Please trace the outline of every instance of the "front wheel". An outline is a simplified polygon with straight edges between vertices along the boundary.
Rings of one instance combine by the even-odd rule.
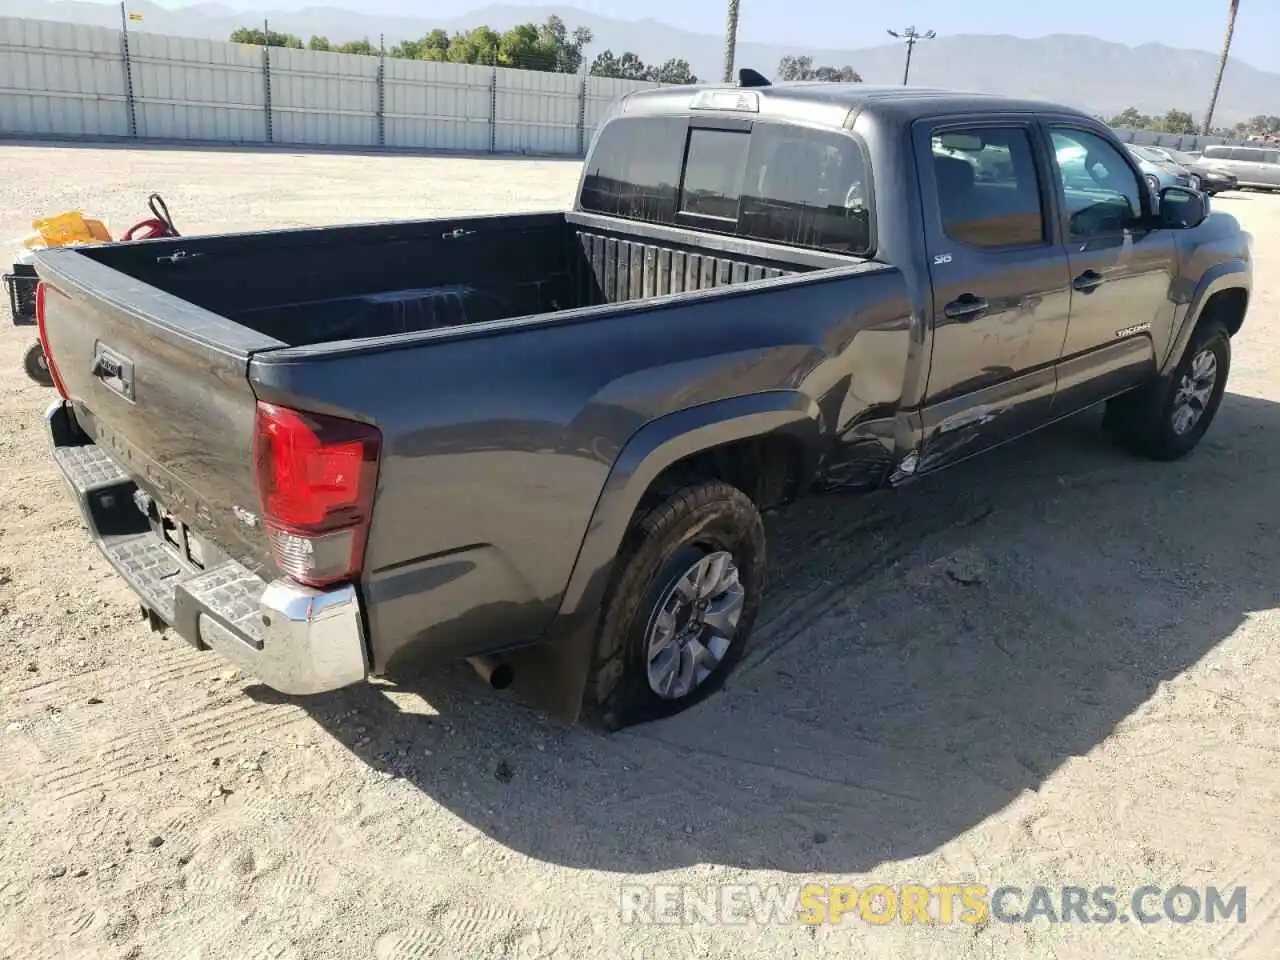
[[[634,522],[605,603],[583,710],[590,720],[610,731],[676,714],[696,704],[720,688],[740,658],[758,610],[765,569],[765,532],[756,505],[736,487],[713,480],[677,489]]]
[[[1230,336],[1220,323],[1210,322],[1195,331],[1173,375],[1134,392],[1107,402],[1106,423],[1116,437],[1130,449],[1155,460],[1174,460],[1186,455],[1199,443],[1216,415],[1224,394],[1231,360]]]

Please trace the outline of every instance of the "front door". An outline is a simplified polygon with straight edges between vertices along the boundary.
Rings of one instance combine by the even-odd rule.
[[[926,472],[984,450],[1048,422],[1056,383],[1055,367],[1068,326],[1070,291],[1067,256],[1053,228],[1048,155],[1032,122],[980,121],[920,121],[914,129],[932,287],[933,348],[923,416],[924,438],[918,472]]]
[[[1177,258],[1173,231],[1136,226],[1134,222],[1152,210],[1153,199],[1140,172],[1108,139],[1079,125],[1050,124],[1047,131],[1054,154],[1063,212],[1064,238],[1072,282],[1070,321],[1063,347],[1054,415],[1063,416],[1140,383],[1155,371],[1157,353],[1162,353],[1171,339],[1175,305],[1169,294]]]

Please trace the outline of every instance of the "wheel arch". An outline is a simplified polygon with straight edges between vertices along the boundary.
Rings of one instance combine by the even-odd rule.
[[[775,390],[722,400],[670,413],[644,425],[627,440],[614,464],[596,504],[557,613],[536,655],[548,698],[547,707],[564,722],[575,722],[580,714],[600,611],[616,569],[616,560],[637,509],[660,481],[678,478],[681,466],[705,463],[719,451],[729,450],[745,442],[764,442],[768,450],[786,450],[799,461],[787,471],[794,472],[793,491],[803,490],[816,474],[820,446],[819,411],[813,400],[796,390]]]
[[[668,414],[639,428],[624,445],[601,491],[561,603],[559,614],[568,616],[584,608],[594,609],[603,597],[612,565],[637,509],[651,491],[659,490],[663,480],[679,482],[681,467],[690,467],[695,477],[704,479],[717,473],[697,469],[720,453],[740,449],[743,443],[760,443],[798,459],[787,466],[789,492],[760,504],[765,507],[784,502],[816,474],[819,443],[819,411],[814,401],[798,391],[784,390],[764,392],[705,404]],[[760,490],[743,490],[759,502]],[[717,478],[734,482],[722,473]]]
[[[1160,370],[1161,377],[1170,375],[1182,356],[1196,328],[1207,320],[1222,320],[1232,337],[1241,329],[1248,307],[1251,290],[1249,267],[1244,261],[1233,260],[1219,263],[1205,273],[1198,283]]]

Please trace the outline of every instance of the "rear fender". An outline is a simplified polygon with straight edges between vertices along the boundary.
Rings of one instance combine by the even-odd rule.
[[[807,485],[816,473],[819,449],[819,411],[814,401],[798,391],[765,392],[718,401],[668,414],[643,426],[626,442],[606,481],[589,524],[559,610],[542,645],[513,653],[513,666],[532,681],[529,691],[546,710],[569,724],[577,721],[590,667],[600,611],[631,521],[651,483],[666,469],[681,460],[720,445],[766,435],[789,435],[798,441],[805,456],[800,483]]]

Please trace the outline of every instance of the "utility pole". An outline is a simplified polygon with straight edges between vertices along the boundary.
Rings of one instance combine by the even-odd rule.
[[[914,26],[908,26],[900,33],[893,30],[887,30],[888,34],[905,42],[907,48],[906,63],[904,71],[903,85],[905,86],[908,81],[914,45],[918,42],[935,38],[935,31],[930,30],[923,34],[919,33]]]

